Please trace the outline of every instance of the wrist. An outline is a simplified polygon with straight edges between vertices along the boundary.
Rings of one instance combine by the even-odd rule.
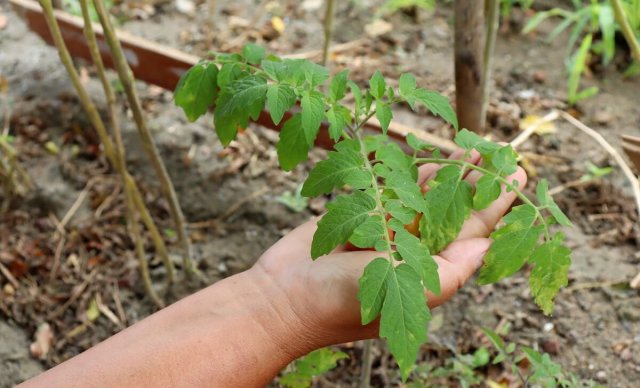
[[[246,312],[251,325],[255,327],[255,332],[264,334],[264,340],[288,363],[312,351],[325,345],[322,340],[317,334],[317,330],[310,322],[303,320],[296,311],[288,290],[284,287],[269,273],[259,266],[255,266],[237,276],[231,285],[234,297],[236,308]]]

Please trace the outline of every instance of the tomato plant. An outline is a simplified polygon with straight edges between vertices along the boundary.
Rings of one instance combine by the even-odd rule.
[[[549,195],[547,181],[541,181],[537,187],[537,205],[522,193],[516,181],[508,179],[517,170],[517,155],[511,146],[495,144],[465,129],[456,133],[455,142],[468,153],[475,149],[482,155],[483,166],[441,157],[439,150],[411,135],[406,140],[415,153],[408,155],[384,134],[393,118],[392,105],[406,102],[413,110],[423,106],[457,128],[456,116],[447,99],[439,93],[419,87],[411,74],[402,74],[397,89],[389,86],[380,72],[375,73],[364,90],[348,78],[347,70],[335,74],[323,91],[330,77],[327,69],[306,60],[284,59],[266,55],[262,47],[247,45],[241,54],[216,54],[196,65],[183,76],[175,92],[175,101],[193,121],[213,107],[213,120],[218,137],[225,146],[237,137],[238,130],[257,118],[266,106],[275,124],[284,121],[277,146],[279,164],[286,171],[306,160],[323,120],[329,121],[329,135],[336,143],[325,159],[314,165],[300,192],[307,197],[324,195],[347,186],[350,193],[337,195],[327,206],[327,212],[320,220],[311,245],[311,256],[316,259],[347,243],[362,249],[375,249],[380,255],[368,265],[359,281],[362,325],[367,324],[380,317],[380,336],[386,339],[405,380],[413,368],[419,348],[427,339],[426,328],[430,317],[424,290],[440,294],[438,267],[431,254],[437,254],[456,238],[471,212],[485,209],[498,198],[503,187],[516,193],[523,203],[504,217],[504,226],[492,233],[493,244],[487,254],[478,279],[479,284],[489,284],[514,274],[528,262],[534,266],[529,277],[531,292],[537,304],[548,314],[552,313],[554,296],[566,282],[571,251],[563,245],[562,233],[551,234],[549,226],[554,223],[572,225]],[[418,166],[428,163],[443,165],[424,193],[417,183]],[[373,136],[362,133],[364,124],[375,115],[384,133]],[[473,169],[483,174],[474,189],[463,177]],[[354,96],[354,108],[349,108],[343,103],[348,91]],[[285,114],[298,103],[300,110],[285,120]],[[420,157],[422,151],[431,151],[431,158]]]

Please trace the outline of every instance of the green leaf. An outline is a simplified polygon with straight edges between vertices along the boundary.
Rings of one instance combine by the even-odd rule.
[[[387,135],[383,135],[379,135],[371,136],[366,136],[362,139],[365,145],[365,149],[367,153],[376,152],[382,148],[386,147],[389,143],[389,138]]]
[[[379,252],[386,252],[390,250],[391,249],[389,243],[385,240],[379,240],[375,242],[374,249]]]
[[[455,129],[458,129],[458,123],[456,115],[447,98],[439,93],[420,88],[414,91],[414,98],[421,103],[433,114],[441,117],[447,122],[454,126]]]
[[[384,163],[388,167],[393,170],[398,170],[402,172],[410,171],[413,165],[413,159],[402,150],[396,143],[390,142],[385,142],[380,145],[376,151],[376,158]]]
[[[490,361],[490,354],[487,348],[485,347],[480,347],[474,352],[473,357],[473,361],[471,366],[475,369],[476,368],[482,367],[488,365]]]
[[[313,378],[297,372],[293,371],[288,373],[287,373],[280,377],[279,382],[283,387],[288,388],[310,388],[313,381]]]
[[[571,251],[563,245],[563,234],[557,233],[552,240],[541,245],[533,252],[530,261],[534,266],[529,277],[529,284],[533,297],[544,313],[548,315],[552,313],[554,306],[554,298],[560,289],[568,284],[568,272],[571,262]]]
[[[363,103],[362,92],[358,85],[354,82],[350,80],[349,79],[348,84],[349,88],[354,97],[354,111],[357,115],[361,113],[364,107]]]
[[[361,306],[361,321],[362,325],[368,324],[377,318],[380,313],[385,296],[387,287],[385,283],[389,272],[393,271],[393,268],[388,261],[382,258],[376,258],[368,264],[365,268],[363,276],[359,280],[359,290],[357,296]]]
[[[535,225],[537,217],[536,209],[529,205],[521,205],[516,207],[504,218],[505,226],[493,232],[490,236],[493,242],[485,257],[483,266],[480,271],[478,284],[487,284],[496,282],[517,272],[524,264],[532,253],[543,230],[542,225]]]
[[[324,67],[307,60],[301,60],[300,71],[304,73],[304,78],[309,85],[310,88],[313,89],[322,84],[329,78],[329,74],[328,69]]]
[[[358,226],[367,220],[369,213],[375,209],[376,205],[375,200],[367,194],[361,191],[356,191],[349,195],[340,195],[332,202],[327,205],[327,212],[318,223],[318,228],[314,234],[311,249],[311,255],[313,259],[329,253],[339,245],[345,243],[350,237]]]
[[[492,175],[486,174],[480,177],[476,183],[475,192],[473,199],[473,206],[474,210],[481,210],[485,209],[499,197],[501,193],[501,186],[499,181]]]
[[[500,148],[494,152],[491,160],[493,165],[498,171],[502,175],[511,175],[517,171],[517,155],[515,151],[509,144]]]
[[[533,372],[528,379],[532,382],[539,383],[546,387],[559,386],[557,382],[556,378],[562,376],[562,367],[558,364],[552,361],[548,354],[542,354],[529,347],[523,346],[521,348],[523,352],[524,352],[532,367]]]
[[[376,69],[376,71],[373,75],[370,80],[370,91],[372,96],[377,100],[383,97],[385,93],[386,87],[386,83],[380,71]]]
[[[226,63],[222,65],[218,74],[217,79],[217,83],[220,89],[223,89],[230,85],[232,82],[249,75],[248,73],[242,70],[240,66],[236,63],[230,62],[232,63]]]
[[[347,123],[350,118],[350,112],[347,108],[343,106],[338,104],[330,107],[325,114],[328,121],[330,125],[328,130],[330,138],[335,141],[338,142],[343,134],[344,129],[347,125]]]
[[[562,211],[555,202],[552,197],[549,193],[548,188],[549,185],[547,179],[542,179],[538,184],[536,188],[536,196],[540,205],[547,208],[557,222],[561,225],[571,227],[573,226],[572,222],[569,219]]]
[[[370,248],[375,246],[376,242],[384,239],[386,231],[384,226],[385,222],[380,215],[373,215],[366,219],[366,221],[359,225],[354,231],[349,240],[353,245],[359,248]]]
[[[314,377],[321,375],[333,369],[337,366],[337,362],[342,359],[349,358],[346,353],[339,351],[334,351],[329,348],[323,348],[314,351],[295,361],[294,366],[294,371],[284,374],[279,381],[284,387],[291,388],[295,388],[310,387]]]
[[[286,171],[290,171],[300,163],[306,161],[308,157],[308,153],[311,147],[308,144],[304,132],[302,128],[301,115],[298,113],[285,122],[281,130],[278,144],[276,146],[279,163],[282,169]]]
[[[426,150],[434,150],[435,148],[434,146],[420,139],[415,135],[413,133],[409,133],[406,137],[406,141],[409,146],[413,149],[417,151]]]
[[[302,124],[309,146],[313,146],[316,137],[320,126],[324,117],[324,106],[323,95],[318,92],[313,91],[309,92],[305,92],[302,97],[301,101],[302,115]]]
[[[239,79],[232,82],[228,87],[224,88],[218,99],[217,105],[214,112],[214,124],[218,135],[223,145],[226,146],[236,137],[238,127],[246,127],[250,118],[256,119],[264,106],[267,85],[265,79],[255,76]]]
[[[342,100],[346,95],[347,80],[348,78],[349,70],[345,69],[334,75],[334,76],[330,85],[330,91],[329,95],[331,100],[335,102]]]
[[[430,313],[426,305],[426,301],[420,276],[408,264],[402,264],[387,273],[386,283],[386,293],[381,311],[380,336],[386,338],[390,350],[399,366],[402,377],[405,381],[413,368],[419,348],[427,339],[426,327],[430,317]]]
[[[217,53],[216,52],[215,57],[216,62],[225,64],[230,63],[239,63],[243,62],[243,56],[237,53]]]
[[[217,84],[218,68],[214,63],[208,62],[201,62],[190,69],[182,76],[174,93],[174,99],[176,104],[183,109],[189,121],[194,121],[207,112],[208,108],[212,106],[217,96]]]
[[[404,205],[420,213],[425,213],[427,210],[427,204],[419,186],[414,178],[408,172],[400,170],[393,170],[386,178],[385,182],[387,187],[393,190]]]
[[[598,9],[599,22],[602,33],[602,41],[604,49],[603,62],[605,66],[610,63],[615,53],[615,33],[616,27],[613,9],[607,4],[602,4]]]
[[[249,43],[251,44],[246,44],[243,48],[242,53],[245,58],[249,64],[256,65],[262,61],[265,56],[265,51],[264,47],[253,44]]]
[[[436,295],[441,293],[438,271],[438,266],[426,247],[421,243],[420,239],[403,229],[396,231],[394,242],[398,251],[406,263],[414,269],[420,276],[425,287]]]
[[[309,90],[313,89],[324,82],[328,77],[328,69],[303,59],[285,59],[283,60],[263,60],[261,64],[262,69],[273,79],[280,82],[286,82],[294,86],[301,86],[306,82]]]
[[[488,328],[481,328],[481,329],[485,334],[497,350],[501,352],[505,352],[506,351],[505,344],[503,340],[497,333],[492,330]]]
[[[466,129],[462,129],[462,130],[458,132],[454,140],[456,144],[468,151],[475,149],[481,154],[484,155],[490,154],[496,151],[502,147],[495,143],[489,141],[483,138],[475,133],[470,131]]]
[[[390,218],[387,224],[389,228],[395,232],[403,230],[405,230],[405,224],[403,223],[399,220],[395,218]]]
[[[432,10],[435,5],[435,0],[387,0],[382,3],[375,15],[376,18],[392,14],[402,9],[405,9],[413,7],[417,8],[421,8],[425,10]]]
[[[289,110],[296,102],[296,96],[293,90],[287,84],[272,84],[268,86],[266,94],[266,102],[272,119],[275,125],[279,124],[283,117],[285,112]]]
[[[389,212],[394,218],[402,222],[404,225],[409,224],[413,221],[417,214],[418,213],[414,210],[404,206],[400,200],[389,200],[384,203],[385,210]]]
[[[584,38],[579,48],[570,60],[568,86],[568,101],[571,106],[578,102],[581,98],[585,98],[589,97],[593,90],[597,90],[597,88],[588,88],[586,94],[580,95],[578,91],[581,77],[586,68],[593,37],[592,34],[588,34]]]
[[[416,89],[417,83],[415,77],[411,74],[407,73],[403,73],[399,80],[399,92],[400,96],[406,99],[409,97],[413,97],[413,93]]]
[[[327,159],[318,163],[311,171],[303,186],[302,195],[312,197],[329,193],[335,188],[339,188],[346,184],[350,185],[357,189],[363,189],[371,186],[373,177],[370,172],[364,169],[364,165],[365,161],[360,151],[358,142],[354,140],[345,140],[335,145],[336,151],[329,152]]]
[[[364,97],[365,99],[365,112],[369,112],[370,110],[374,100],[372,95],[369,90],[366,90]]]
[[[261,67],[270,78],[276,81],[283,82],[283,81],[288,82],[294,81],[290,78],[292,75],[291,66],[292,68],[292,62],[288,60],[263,60],[261,63]]]
[[[542,12],[538,12],[529,20],[525,26],[522,31],[523,34],[526,34],[532,31],[543,21],[554,14],[548,11],[544,11]]]
[[[382,103],[376,106],[376,117],[380,123],[382,129],[384,134],[386,134],[390,123],[393,117],[391,108],[387,105]]]
[[[438,253],[457,237],[465,221],[469,215],[472,204],[472,189],[470,184],[462,178],[462,170],[457,166],[445,166],[438,171],[435,181],[430,183],[430,189],[426,194],[427,210],[420,222],[421,239],[426,242],[430,252]]]

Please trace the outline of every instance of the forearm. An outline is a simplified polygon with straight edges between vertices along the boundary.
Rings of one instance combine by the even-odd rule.
[[[224,280],[178,302],[140,322],[78,356],[25,383],[25,387],[118,386],[209,386],[264,386],[289,362],[311,350],[314,346],[305,339],[304,330],[288,306],[287,297],[263,271],[250,270]]]

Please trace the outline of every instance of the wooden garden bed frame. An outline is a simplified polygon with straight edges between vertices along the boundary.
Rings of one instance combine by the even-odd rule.
[[[199,61],[198,57],[183,52],[133,35],[122,31],[117,31],[117,35],[122,45],[126,57],[135,77],[150,84],[156,85],[167,90],[174,90],[181,76],[190,68]],[[70,53],[75,57],[91,61],[89,50],[83,32],[83,20],[62,11],[56,10],[55,15]],[[28,28],[40,36],[47,44],[52,45],[52,39],[40,6],[35,0],[9,0],[13,9],[25,22]],[[435,136],[423,130],[418,130],[395,123],[391,123],[387,134],[406,148],[405,139],[407,134],[412,133],[419,138],[440,148],[444,154],[451,154],[457,147],[452,141]],[[101,27],[94,23],[94,27],[103,59],[107,67],[113,68],[113,62],[103,36]],[[333,148],[334,142],[328,137],[328,124],[323,122],[315,145],[327,149]],[[282,125],[274,125],[267,110],[263,110],[256,123],[267,128],[279,131]],[[381,132],[379,124],[373,118],[365,127],[366,131]],[[291,116],[293,112],[286,112],[285,119]]]

